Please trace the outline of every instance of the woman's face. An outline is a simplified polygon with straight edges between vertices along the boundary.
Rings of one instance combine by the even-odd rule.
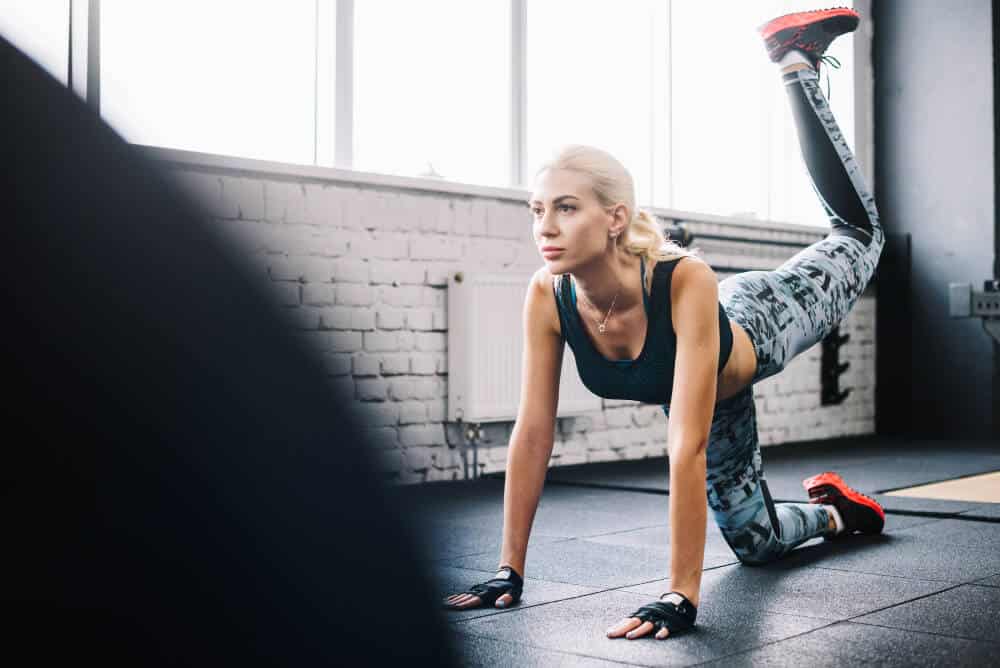
[[[547,169],[538,174],[529,203],[533,218],[533,239],[551,275],[569,272],[606,252],[610,241],[609,235],[615,219],[610,212],[601,207],[593,194],[589,180],[586,175],[573,171],[558,169]]]

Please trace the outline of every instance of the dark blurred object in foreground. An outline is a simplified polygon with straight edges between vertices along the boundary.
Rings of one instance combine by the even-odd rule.
[[[454,657],[403,508],[393,507],[376,475],[349,409],[352,397],[334,397],[317,361],[294,340],[238,254],[230,251],[164,177],[62,85],[0,38],[5,97],[0,153],[5,163],[2,189],[2,298],[6,393],[0,489],[3,657],[19,653],[35,665],[59,659],[131,660],[139,664],[450,665]]]

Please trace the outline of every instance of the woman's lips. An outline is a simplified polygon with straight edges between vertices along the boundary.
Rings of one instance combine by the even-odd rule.
[[[542,249],[541,253],[545,259],[553,259],[557,257],[563,253],[565,249],[557,248],[546,248]]]

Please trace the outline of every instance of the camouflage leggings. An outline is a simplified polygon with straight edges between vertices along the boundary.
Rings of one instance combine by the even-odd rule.
[[[755,348],[758,364],[752,383],[780,372],[792,358],[822,340],[849,312],[874,274],[884,241],[874,200],[867,190],[858,167],[830,111],[813,70],[799,70],[783,77],[791,101],[803,155],[815,189],[833,225],[830,235],[798,253],[774,271],[751,271],[731,276],[719,283],[720,300],[729,317],[746,330]],[[707,500],[723,536],[742,563],[762,564],[780,557],[807,540],[826,534],[830,515],[821,505],[805,503],[773,503],[763,473],[751,383],[739,394],[716,404],[707,452]]]

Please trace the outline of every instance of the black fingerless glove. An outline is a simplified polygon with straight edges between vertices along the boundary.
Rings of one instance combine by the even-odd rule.
[[[463,593],[479,596],[484,606],[493,605],[499,597],[505,594],[510,594],[512,598],[510,605],[518,603],[521,597],[523,586],[523,578],[511,566],[503,566],[498,570],[507,572],[506,577],[499,577],[493,578],[483,583],[474,585]],[[446,604],[445,607],[453,607]]]
[[[671,637],[681,632],[688,631],[694,627],[697,614],[697,609],[688,599],[678,592],[669,592],[675,593],[682,597],[682,602],[678,604],[668,601],[660,600],[643,606],[628,616],[637,618],[644,622],[649,621],[654,624],[654,632],[659,632],[662,628],[667,628]]]

